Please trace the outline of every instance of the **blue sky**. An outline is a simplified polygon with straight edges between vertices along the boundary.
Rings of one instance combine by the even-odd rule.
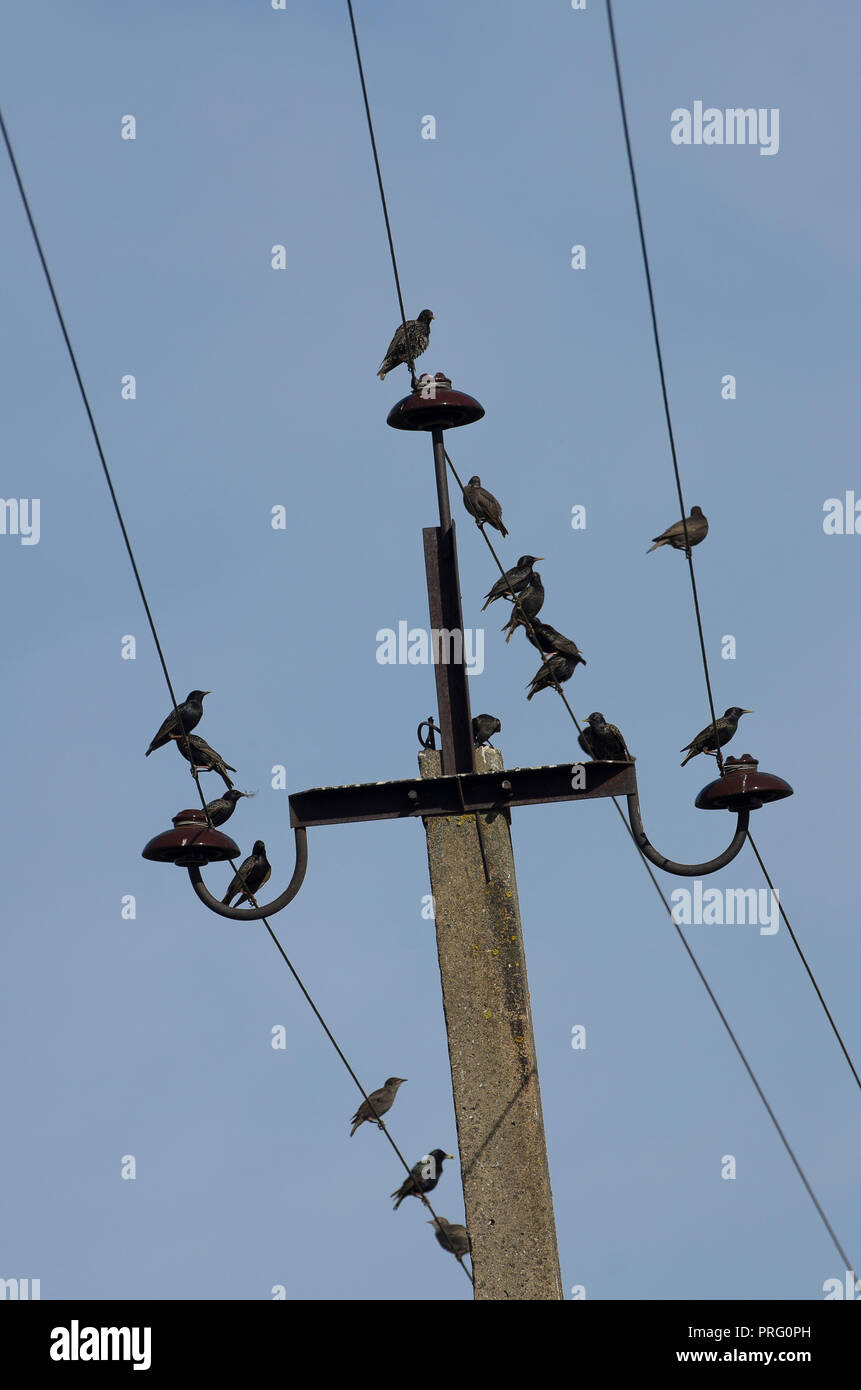
[[[387,429],[385,415],[409,384],[404,368],[380,385],[374,374],[399,316],[344,5],[61,3],[7,5],[0,26],[1,99],[177,690],[211,688],[201,732],[239,769],[238,785],[260,791],[228,825],[244,852],[264,838],[279,891],[293,870],[286,792],[270,789],[271,767],[285,765],[289,790],[415,775],[415,725],[435,707],[431,668],[376,662],[378,629],[427,623],[420,529],[436,520],[430,441]],[[387,1195],[402,1179],[386,1140],[366,1128],[347,1138],[358,1094],[264,932],[207,914],[181,872],[141,860],[142,845],[195,797],[192,779],[172,748],[142,756],[170,703],[9,167],[3,164],[2,496],[41,499],[40,543],[0,535],[4,617],[4,1113],[8,1117],[1,1276],[41,1278],[42,1297],[264,1299],[281,1283],[289,1298],[466,1299],[471,1289],[411,1203],[394,1216]],[[704,507],[712,531],[695,556],[716,704],[752,708],[734,745],[792,783],[795,797],[753,815],[753,831],[853,1057],[859,1057],[857,896],[858,537],[823,534],[823,502],[857,488],[857,8],[851,4],[617,2],[616,22],[686,500]],[[575,638],[589,658],[567,687],[577,713],[599,708],[623,728],[637,764],[646,830],[665,855],[699,861],[725,846],[732,821],[692,807],[712,768],[677,752],[709,718],[684,557],[645,549],[677,511],[603,5],[450,3],[405,25],[401,5],[357,3],[357,15],[408,313],[434,309],[432,347],[422,362],[483,402],[485,420],[447,439],[461,476],[477,472],[502,501],[511,534],[503,556],[544,555],[545,619]],[[585,1284],[588,1298],[817,1298],[842,1266],[609,804],[521,809],[512,822],[564,1285]],[[311,831],[307,884],[273,926],[368,1089],[404,1074],[391,1128],[408,1157],[456,1144],[433,928],[420,914],[428,867],[420,824],[388,822]],[[861,1099],[784,929],[690,926],[687,934],[844,1246],[860,1250]],[[524,700],[535,654],[520,636],[504,646],[498,603],[486,616],[485,671],[472,680],[472,709],[498,713],[509,767],[574,758],[575,732],[552,692]],[[694,103],[780,109],[780,152],[672,144],[670,112]],[[456,500],[465,622],[475,628],[494,569]],[[456,1164],[447,1167],[434,1206],[451,1221],[464,1216]],[[759,868],[747,849],[715,885],[761,887]],[[287,246],[287,270],[270,269],[272,245]],[[573,1025],[587,1026],[587,1051],[570,1049]],[[571,245],[586,245],[587,269],[571,270]],[[721,1180],[722,1155],[736,1155],[738,1178]],[[586,530],[571,530],[572,505],[587,506]],[[119,138],[123,115],[136,116],[137,140]],[[137,399],[120,399],[125,374],[136,375]],[[424,115],[436,116],[437,140],[420,138]],[[120,658],[124,635],[137,637],[137,659]],[[124,1154],[136,1156],[136,1180],[120,1178]],[[269,526],[275,505],[287,507],[286,530]],[[738,643],[734,662],[719,655],[725,633]]]

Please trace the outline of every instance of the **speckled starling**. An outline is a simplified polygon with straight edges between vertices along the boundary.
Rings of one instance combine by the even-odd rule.
[[[405,339],[403,322],[398,326],[378,372],[379,379],[384,380],[389,372],[399,365],[408,363],[410,356],[414,362],[428,348],[430,333],[430,324],[434,317],[432,311],[425,309],[419,314],[418,319],[406,322],[408,338]],[[407,342],[409,346],[409,354],[406,349]]]
[[[180,738],[183,728],[186,734],[190,733],[201,720],[203,712],[203,699],[210,691],[193,690],[179,706],[166,717],[146,752],[145,756],[149,756],[151,752],[165,745],[172,739]]]
[[[700,543],[704,540],[708,532],[708,522],[699,506],[692,506],[690,517],[686,518],[688,539],[686,544],[685,536],[685,527],[681,520],[676,521],[657,537],[653,538],[654,543],[646,553],[650,553],[655,549],[667,544],[676,549],[685,550],[687,545],[691,547]]]
[[[479,714],[472,719],[472,726],[474,745],[477,747],[489,744],[490,738],[495,734],[501,732],[501,722],[497,717],[486,714]]]
[[[395,1198],[394,1210],[398,1210],[401,1203],[409,1195],[417,1198],[432,1191],[436,1186],[442,1173],[444,1159],[453,1159],[453,1156],[437,1148],[416,1163],[402,1185],[390,1195]]]
[[[578,658],[583,664],[587,664],[576,643],[566,637],[551,625],[544,623],[533,623],[532,631],[525,627],[526,636],[533,646],[543,654],[557,652],[565,656]]]
[[[519,558],[517,565],[505,573],[504,577],[499,578],[485,597],[486,601],[483,605],[482,612],[493,602],[503,596],[510,597],[511,591],[518,595],[531,581],[533,565],[543,558],[525,555]]]
[[[533,621],[544,604],[545,592],[541,577],[537,571],[533,571],[528,584],[518,595],[517,602],[513,604],[512,614],[507,623],[502,627],[501,631],[507,632],[506,643],[510,642],[511,637],[518,626],[525,626],[526,620]]]
[[[594,761],[634,761],[619,730],[615,725],[607,723],[603,715],[599,711],[588,715],[587,726],[578,736],[579,747]]]
[[[469,1235],[464,1225],[450,1222],[442,1216],[427,1222],[434,1227],[436,1240],[444,1250],[458,1257],[471,1253],[471,1243]]]
[[[350,1133],[350,1138],[362,1123],[367,1122],[378,1123],[379,1127],[383,1128],[378,1119],[391,1108],[399,1088],[407,1080],[403,1078],[389,1077],[383,1087],[371,1093],[368,1098],[361,1103],[351,1121],[353,1127]]]
[[[698,733],[693,740],[680,751],[686,751],[687,755],[680,766],[684,767],[691,758],[701,753],[713,754],[731,740],[736,733],[739,720],[743,714],[754,712],[738,707],[730,707],[725,711],[724,715]],[[715,728],[718,732],[715,739]]]
[[[271,874],[271,867],[267,859],[264,842],[259,840],[254,843],[251,855],[243,861],[238,872],[234,876],[222,901],[223,905],[231,906],[231,899],[239,894],[236,906],[241,906],[267,882]]]
[[[181,739],[176,740],[176,746],[183,757],[200,771],[215,771],[221,776],[228,788],[233,788],[233,783],[227,773],[237,770],[230,765],[200,736],[193,734],[187,739],[191,747],[191,758],[186,750],[185,741]]]
[[[475,518],[478,525],[488,524],[501,533],[504,538],[509,532],[503,523],[501,506],[495,496],[482,487],[479,476],[474,475],[463,490],[463,500],[467,511]]]
[[[205,809],[208,814],[213,827],[218,827],[225,823],[232,815],[240,798],[253,795],[231,788],[222,796],[207,803]]]
[[[554,679],[561,684],[571,677],[578,663],[586,664],[581,656],[566,656],[560,653],[553,653],[544,663],[531,681],[527,700],[531,700],[534,695],[545,688],[552,687],[554,683]]]

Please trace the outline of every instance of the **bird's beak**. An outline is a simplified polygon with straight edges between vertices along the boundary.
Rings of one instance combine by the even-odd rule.
[[[201,693],[204,695],[211,693],[213,692],[209,691],[205,691]]]
[[[544,557],[536,557],[533,563],[537,563],[544,560],[546,558]]]
[[[744,710],[741,712],[746,713],[751,713],[755,711],[751,710]]]
[[[446,1157],[447,1159],[452,1160],[454,1159],[454,1155],[450,1154],[447,1154]]]

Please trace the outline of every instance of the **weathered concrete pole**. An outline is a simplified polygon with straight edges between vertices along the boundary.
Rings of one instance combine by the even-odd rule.
[[[468,1231],[471,1237],[476,1300],[561,1300],[562,1291],[523,942],[510,831],[505,814],[481,815],[490,883],[485,878],[474,815],[426,818],[425,824]],[[501,752],[482,747],[475,751],[475,770],[481,773],[504,768]],[[440,776],[440,752],[427,750],[418,756],[422,779]]]

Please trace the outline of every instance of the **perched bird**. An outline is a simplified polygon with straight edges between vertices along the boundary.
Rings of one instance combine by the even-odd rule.
[[[686,751],[687,755],[681,764],[682,768],[693,757],[701,753],[713,754],[731,740],[736,733],[739,720],[743,714],[754,712],[738,707],[730,707],[725,711],[724,715],[697,734],[693,740],[680,751]]]
[[[406,322],[407,338],[404,333],[404,323],[400,324],[397,328],[378,372],[378,377],[383,381],[389,372],[399,365],[408,363],[410,356],[414,362],[428,348],[430,333],[430,324],[434,317],[432,311],[425,309],[419,314],[418,319]]]
[[[501,732],[501,722],[497,717],[486,714],[479,714],[472,719],[472,726],[474,745],[477,747],[489,744],[490,738],[495,734]]]
[[[571,677],[578,663],[587,664],[581,656],[567,656],[560,653],[552,653],[529,683],[530,687],[526,700],[531,700],[534,695],[543,689],[553,686],[554,679],[561,684]]]
[[[491,603],[503,596],[509,597],[511,592],[518,594],[530,583],[532,576],[532,566],[545,557],[537,557],[525,555],[520,557],[515,567],[505,572],[505,576],[497,580],[488,593],[482,611],[486,609]]]
[[[230,765],[200,736],[193,734],[187,739],[191,749],[191,757],[187,751],[183,739],[176,740],[176,745],[182,756],[200,771],[215,771],[221,776],[228,788],[233,789],[233,783],[227,773],[237,770]]]
[[[210,819],[212,825],[216,828],[225,823],[232,815],[240,798],[253,795],[231,788],[224,793],[224,795],[207,803],[205,809]]]
[[[654,543],[646,553],[667,544],[676,549],[685,549],[687,554],[691,554],[689,548],[702,542],[708,533],[708,522],[699,506],[692,506],[690,515],[687,519],[687,543],[685,539],[685,526],[681,520],[676,521],[657,537],[653,538]]]
[[[589,715],[587,721],[588,727],[581,732],[578,737],[579,746],[594,761],[634,761],[619,730],[615,725],[607,723],[603,715],[599,711]]]
[[[532,629],[525,628],[527,638],[542,654],[556,652],[569,657],[577,657],[584,665],[586,663],[576,644],[572,640],[567,638],[551,625],[544,623],[534,623]]]
[[[368,1098],[361,1103],[351,1121],[353,1127],[350,1133],[351,1138],[359,1126],[366,1121],[377,1123],[382,1128],[379,1118],[389,1110],[394,1102],[399,1087],[407,1080],[403,1078],[389,1077],[383,1087],[371,1093]]]
[[[463,499],[466,509],[475,519],[478,525],[488,524],[501,533],[504,538],[508,535],[508,530],[503,523],[501,506],[495,496],[482,487],[479,476],[474,475],[463,490]]]
[[[508,622],[502,627],[501,631],[507,632],[506,643],[510,642],[511,637],[518,626],[525,626],[527,620],[532,621],[537,615],[544,603],[545,591],[541,578],[537,571],[533,571],[528,584],[519,594]]]
[[[145,756],[168,743],[172,739],[180,738],[183,731],[187,734],[191,732],[201,720],[203,713],[203,699],[210,691],[193,690],[179,706],[166,717],[146,752]]]
[[[435,1238],[442,1248],[459,1257],[471,1253],[471,1243],[469,1235],[464,1225],[449,1222],[442,1216],[427,1222],[435,1227]]]
[[[260,839],[254,843],[251,855],[243,861],[238,872],[234,876],[222,901],[223,905],[230,906],[232,897],[239,895],[236,906],[240,906],[251,898],[268,880],[271,874],[271,867],[267,859],[264,842]]]
[[[402,1201],[409,1196],[419,1197],[431,1191],[435,1188],[442,1173],[444,1159],[452,1159],[454,1156],[436,1148],[413,1166],[409,1175],[398,1189],[390,1195],[395,1199],[394,1210],[398,1209]]]

